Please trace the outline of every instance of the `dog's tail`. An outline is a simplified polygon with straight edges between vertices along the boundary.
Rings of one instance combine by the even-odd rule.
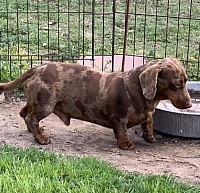
[[[12,91],[17,88],[26,80],[32,76],[35,72],[35,68],[32,68],[30,69],[23,73],[23,74],[13,81],[12,81],[5,83],[0,83],[0,93],[10,91]]]

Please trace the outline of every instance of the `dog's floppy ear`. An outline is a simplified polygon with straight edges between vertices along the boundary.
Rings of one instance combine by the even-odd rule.
[[[151,100],[155,97],[156,91],[157,80],[158,74],[161,70],[162,72],[162,67],[161,67],[157,64],[153,64],[155,65],[150,66],[144,71],[140,74],[139,78],[143,94],[144,95],[146,99]]]

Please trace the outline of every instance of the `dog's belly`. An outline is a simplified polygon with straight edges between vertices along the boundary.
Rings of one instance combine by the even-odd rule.
[[[112,120],[108,114],[107,114],[104,106],[103,105],[91,104],[81,104],[74,102],[74,100],[68,98],[68,100],[57,103],[56,108],[58,110],[70,118],[72,118],[89,122],[103,126],[109,128],[115,128],[115,126]],[[137,114],[133,111],[127,114],[127,128],[129,128],[135,126],[144,122],[147,120],[147,113],[143,112],[139,114]]]
[[[98,116],[90,116],[86,115],[80,116],[74,115],[70,115],[71,118],[78,119],[84,121],[90,122],[96,124],[109,128],[114,128],[114,125],[109,118],[104,117],[100,118],[101,116],[102,115]]]
[[[64,114],[70,118],[72,118],[81,120],[97,124],[106,127],[111,128],[115,127],[114,126],[111,120],[108,115],[105,114],[101,108],[100,110],[97,106],[89,104],[84,106],[79,104],[80,105],[75,104],[73,101],[69,102],[70,101],[66,102],[64,101],[62,102],[61,102],[56,105],[56,109],[60,111]]]

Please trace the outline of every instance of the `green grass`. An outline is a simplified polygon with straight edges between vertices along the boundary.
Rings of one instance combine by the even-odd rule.
[[[82,55],[92,55],[92,0],[67,0],[54,0],[50,1],[22,0],[21,1],[11,0],[4,1],[0,0],[1,12],[0,11],[1,50],[0,55],[2,55],[0,59],[2,61],[10,60],[3,54],[8,55],[26,53],[26,55],[34,54],[37,55],[54,55],[56,60],[61,60],[61,58],[55,56],[61,55],[63,61],[75,61]],[[162,58],[166,56],[176,56],[183,61],[188,71],[189,79],[194,80],[200,78],[199,71],[199,47],[200,41],[199,36],[200,16],[200,2],[197,0],[192,0],[192,10],[191,14],[192,20],[189,20],[190,14],[190,1],[186,0],[182,0],[179,7],[179,0],[164,0],[160,1],[150,0],[139,0],[131,2],[130,8],[129,27],[129,31],[126,54],[144,55],[148,58]],[[94,50],[94,54],[98,55],[103,54],[112,54],[112,48],[113,20],[112,9],[113,1],[104,0],[105,4],[104,9],[104,23],[103,20],[103,0],[95,0],[94,31],[95,37]],[[125,2],[121,0],[116,0],[116,4],[115,37],[115,54],[122,54],[124,37]],[[19,61],[16,57],[12,57],[11,60]],[[22,57],[23,61],[31,58]],[[11,79],[16,77],[15,73],[12,77],[7,77]],[[84,11],[88,13],[82,14],[77,13]],[[156,10],[158,16],[156,22]],[[83,9],[83,3],[85,4]]]
[[[56,154],[52,154],[34,149],[20,149],[4,146],[0,146],[0,153],[1,157],[0,162],[0,192],[7,193],[17,193],[21,192],[26,193],[31,193],[35,192],[40,193],[58,193],[62,192],[73,193],[119,193],[186,193],[200,193],[200,187],[186,184],[178,183],[173,177],[167,176],[140,175],[138,174],[121,172],[110,165],[102,161],[98,161],[93,158],[83,158],[67,157]]]

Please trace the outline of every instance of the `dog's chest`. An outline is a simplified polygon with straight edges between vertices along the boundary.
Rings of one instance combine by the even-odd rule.
[[[150,115],[154,114],[156,106],[157,106],[157,102],[156,104],[152,103],[147,103],[147,105],[140,109],[140,112],[136,111],[137,110],[133,107],[129,107],[128,114],[127,113],[128,120],[130,127],[133,126],[140,124],[144,122],[148,119],[149,115],[152,114]]]

